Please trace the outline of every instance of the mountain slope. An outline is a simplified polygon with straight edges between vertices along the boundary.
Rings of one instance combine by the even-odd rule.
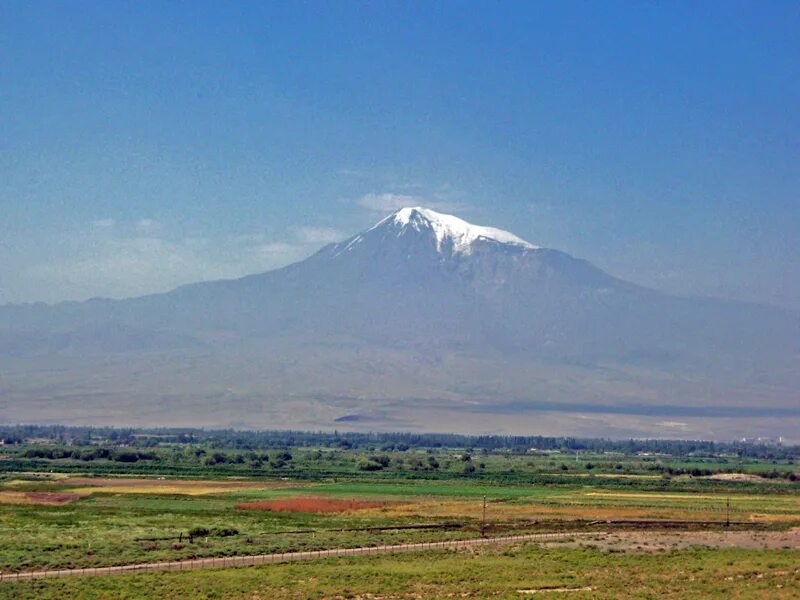
[[[0,416],[19,420],[32,400],[52,404],[33,411],[59,422],[74,417],[62,399],[64,390],[87,390],[86,371],[99,361],[104,365],[104,403],[147,403],[162,396],[157,423],[166,415],[197,415],[197,401],[207,415],[217,415],[213,401],[226,405],[225,413],[201,424],[265,426],[253,415],[270,413],[270,423],[295,423],[293,415],[299,409],[317,415],[306,425],[331,426],[342,414],[364,418],[365,427],[399,427],[413,413],[432,411],[444,425],[477,404],[522,414],[530,407],[568,406],[598,407],[618,416],[603,425],[605,432],[625,414],[669,414],[687,406],[739,409],[761,405],[763,412],[800,409],[796,392],[800,333],[798,315],[768,307],[716,300],[671,297],[615,278],[588,263],[556,250],[541,248],[505,231],[472,225],[455,217],[418,207],[399,210],[368,230],[338,244],[330,244],[306,260],[278,270],[234,280],[190,284],[168,293],[127,300],[0,307],[0,356],[14,357],[6,393],[23,407],[0,406]],[[150,368],[158,373],[158,392],[142,381]],[[23,385],[14,373],[30,375]],[[58,367],[58,377],[43,372]]]

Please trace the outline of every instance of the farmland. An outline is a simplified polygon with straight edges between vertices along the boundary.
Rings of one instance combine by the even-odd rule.
[[[735,597],[790,597],[797,591],[800,556],[800,486],[795,475],[795,448],[754,448],[678,453],[570,447],[549,450],[445,445],[428,439],[413,445],[378,439],[368,441],[273,438],[266,444],[199,439],[179,441],[141,434],[121,441],[104,434],[72,439],[62,434],[17,440],[4,446],[0,484],[0,569],[3,573],[105,566],[339,548],[549,532],[609,532],[603,539],[463,550],[414,555],[325,559],[313,565],[277,565],[179,573],[127,575],[1,584],[0,597],[141,598],[148,587],[170,589],[182,597],[257,598],[353,597],[380,592],[386,597],[446,597],[450,594],[520,597],[521,591],[546,587],[591,588],[591,597],[619,597],[620,583],[609,574],[633,567],[639,569],[630,592],[645,595],[673,575],[673,597],[690,597],[693,589]],[[668,555],[671,572],[657,569],[656,556]],[[502,580],[493,570],[511,573]]]
[[[797,550],[690,549],[673,551],[668,554],[639,552],[610,553],[596,548],[543,548],[529,543],[504,547],[484,548],[471,552],[438,551],[423,554],[334,559],[311,564],[287,564],[262,567],[48,580],[12,583],[0,592],[14,598],[60,600],[66,598],[206,598],[229,599],[246,598],[256,600],[326,598],[523,598],[537,593],[547,597],[559,597],[558,591],[577,591],[567,597],[586,598],[661,597],[690,599],[703,598],[741,598],[792,599],[800,594]]]

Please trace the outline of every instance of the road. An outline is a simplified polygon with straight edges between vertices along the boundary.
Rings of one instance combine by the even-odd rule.
[[[208,558],[180,561],[172,561],[123,565],[119,566],[12,573],[0,573],[0,581],[13,581],[57,577],[110,575],[158,571],[176,571],[203,568],[221,568],[234,567],[348,556],[420,551],[433,549],[456,548],[524,541],[545,541],[586,536],[604,536],[605,532],[573,532],[571,533],[547,533],[461,540],[455,540],[350,548],[228,557]]]

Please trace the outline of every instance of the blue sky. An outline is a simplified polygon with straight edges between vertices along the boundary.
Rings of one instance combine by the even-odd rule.
[[[800,4],[793,2],[253,2],[6,2],[0,3],[0,302],[119,297],[164,290],[184,282],[260,272],[302,258],[323,244],[353,234],[399,204],[424,204],[478,223],[505,228],[533,242],[587,258],[615,275],[667,291],[748,299],[800,308]]]

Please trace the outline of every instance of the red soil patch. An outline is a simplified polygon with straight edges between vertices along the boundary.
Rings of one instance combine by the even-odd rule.
[[[30,500],[32,504],[55,505],[61,505],[66,504],[79,498],[80,496],[76,494],[66,493],[42,492],[26,492],[25,496]]]
[[[259,510],[283,512],[337,513],[363,509],[376,508],[384,506],[385,502],[327,498],[307,496],[289,498],[236,504],[236,509],[247,510]]]

